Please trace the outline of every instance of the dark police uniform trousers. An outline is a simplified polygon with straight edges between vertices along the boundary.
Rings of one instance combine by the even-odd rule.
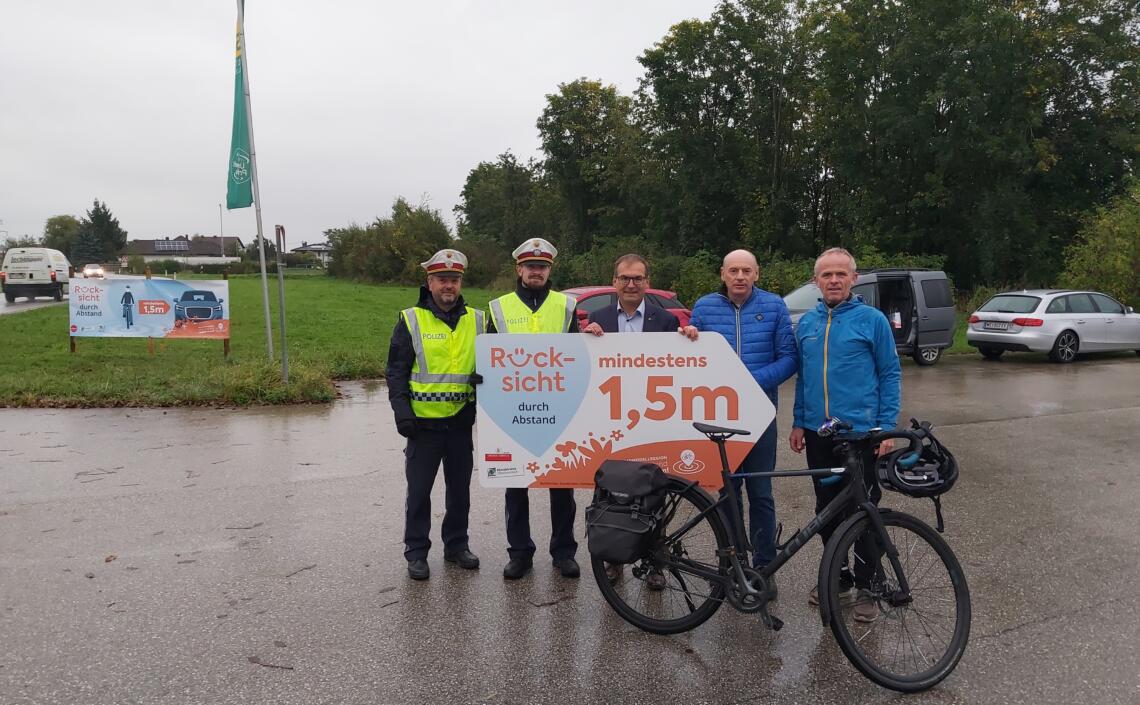
[[[574,558],[578,546],[573,532],[576,510],[573,490],[565,488],[549,489],[552,528],[549,549],[552,559]],[[505,507],[505,514],[508,543],[508,554],[510,558],[532,559],[536,549],[530,533],[529,512],[529,491],[525,488],[510,488],[506,490]]]
[[[405,556],[408,561],[427,558],[431,543],[429,536],[431,519],[430,495],[442,460],[445,485],[445,512],[441,530],[445,556],[470,548],[468,542],[468,519],[470,504],[470,486],[473,467],[473,445],[470,425],[463,424],[467,428],[445,429],[420,428],[414,437],[407,440],[405,469],[407,482],[405,534]]]

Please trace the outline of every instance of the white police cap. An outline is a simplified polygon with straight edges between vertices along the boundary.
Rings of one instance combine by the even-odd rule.
[[[531,238],[524,242],[512,252],[518,264],[529,261],[536,262],[542,262],[548,264],[552,264],[557,254],[557,249],[549,242],[542,238]]]
[[[457,250],[451,249],[444,249],[437,252],[427,261],[420,264],[428,274],[451,274],[462,275],[468,263],[467,257]]]

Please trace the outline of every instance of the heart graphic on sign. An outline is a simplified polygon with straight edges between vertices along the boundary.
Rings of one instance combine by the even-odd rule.
[[[484,353],[481,349],[477,359],[477,371],[485,378],[477,393],[478,403],[502,428],[512,439],[536,457],[540,457],[557,442],[582,403],[590,380],[590,361],[581,336],[563,335],[487,336],[495,340]]]

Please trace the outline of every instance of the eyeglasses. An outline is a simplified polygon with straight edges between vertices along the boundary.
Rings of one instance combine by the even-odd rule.
[[[639,286],[643,284],[647,281],[647,277],[643,276],[619,276],[615,277],[622,286],[626,286],[632,284]]]

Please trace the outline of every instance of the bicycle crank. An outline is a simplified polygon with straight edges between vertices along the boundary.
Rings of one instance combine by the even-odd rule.
[[[757,570],[750,568],[742,568],[747,584],[747,588],[742,589],[738,582],[734,581],[726,596],[730,604],[740,612],[753,613],[760,611],[765,607],[768,601],[768,585],[766,580]]]

